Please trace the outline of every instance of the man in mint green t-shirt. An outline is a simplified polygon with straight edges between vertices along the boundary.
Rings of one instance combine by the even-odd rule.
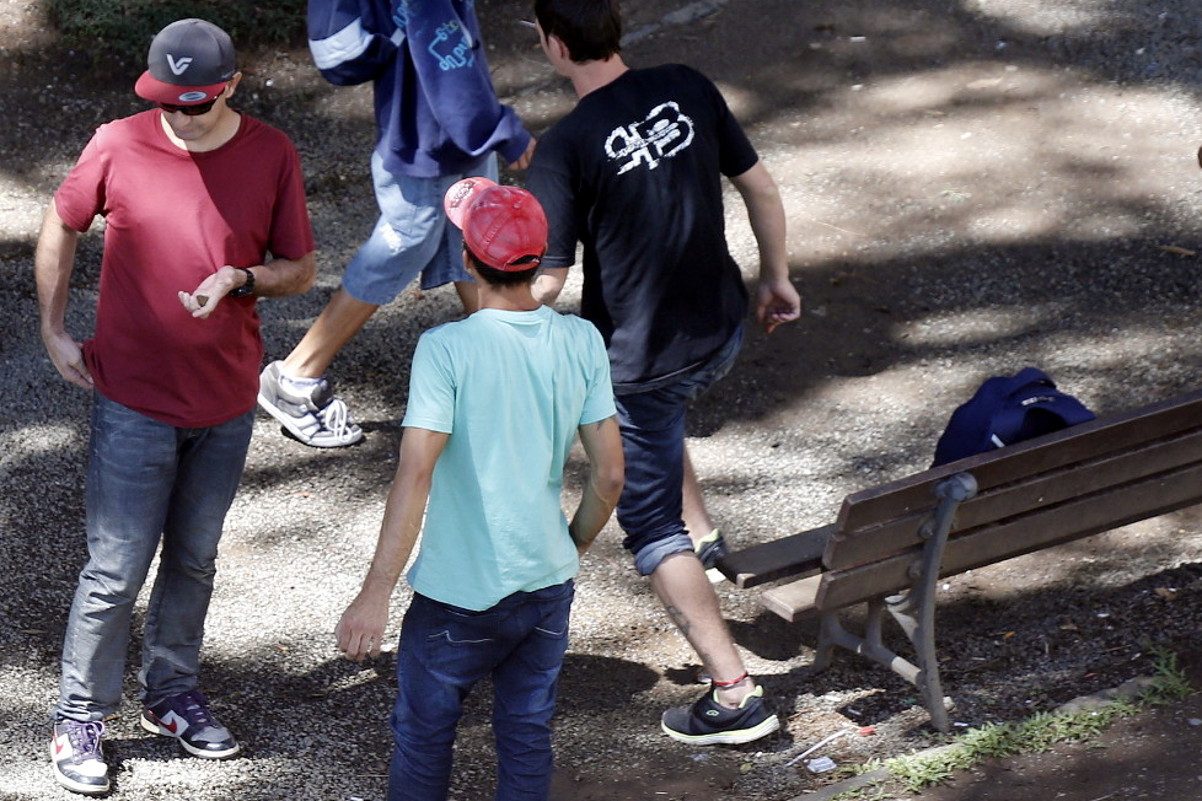
[[[335,628],[339,647],[352,660],[379,653],[392,592],[421,532],[421,549],[407,577],[415,593],[403,621],[398,659],[398,695],[391,721],[394,737],[388,799],[446,799],[455,731],[463,701],[477,680],[491,675],[494,686],[494,729],[498,752],[498,797],[547,798],[552,768],[550,720],[567,637],[567,624],[579,557],[606,523],[621,492],[624,467],[607,355],[601,336],[590,322],[558,313],[536,302],[530,289],[548,240],[546,219],[536,199],[523,190],[472,177],[451,186],[444,203],[449,219],[463,230],[465,265],[480,286],[482,309],[466,319],[434,328],[420,338],[414,356],[399,462],[373,560],[362,588]],[[577,433],[590,463],[589,477],[570,524],[560,506],[564,466]]]

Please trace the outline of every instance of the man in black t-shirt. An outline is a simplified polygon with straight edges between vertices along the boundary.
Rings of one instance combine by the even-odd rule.
[[[754,305],[756,318],[767,330],[799,316],[800,300],[789,279],[783,207],[776,186],[714,84],[696,71],[678,64],[632,71],[619,56],[621,25],[616,0],[534,0],[541,45],[552,66],[572,81],[580,103],[543,137],[530,168],[528,186],[546,209],[552,236],[535,293],[545,304],[555,301],[580,241],[583,245],[584,282],[581,312],[602,331],[611,363],[626,460],[626,486],[617,510],[627,549],[701,659],[715,688],[695,704],[665,711],[661,726],[673,738],[696,744],[749,742],[776,730],[780,723],[764,702],[762,689],[747,675],[683,518],[691,516],[681,497],[701,498],[683,445],[687,404],[729,371],[741,344],[748,299],[740,271],[726,247],[721,176],[729,177],[744,200],[760,252],[760,272]],[[699,540],[709,539],[705,529],[691,532]]]

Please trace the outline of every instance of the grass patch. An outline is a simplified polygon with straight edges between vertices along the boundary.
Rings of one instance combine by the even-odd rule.
[[[302,0],[276,0],[258,3],[233,0],[52,0],[45,0],[48,20],[61,36],[63,45],[87,52],[95,58],[137,62],[143,60],[152,37],[166,25],[178,19],[193,17],[205,19],[227,30],[240,53],[266,46],[304,42],[306,3]]]
[[[1021,722],[991,724],[963,733],[950,747],[925,754],[896,758],[885,761],[884,766],[910,791],[915,792],[925,787],[946,782],[958,771],[966,770],[987,759],[1008,757],[1022,754],[1045,752],[1059,743],[1088,741],[1096,737],[1115,721],[1133,715],[1145,705],[1139,702],[1115,701],[1095,710],[1073,713],[1041,713]]]
[[[1172,703],[1194,692],[1178,662],[1177,654],[1155,646],[1151,649],[1155,673],[1151,685],[1135,700],[1116,700],[1092,710],[1070,713],[1041,713],[1021,722],[989,724],[963,733],[947,746],[918,754],[871,762],[856,769],[857,774],[883,768],[910,792],[947,782],[956,772],[966,770],[985,760],[1047,751],[1058,743],[1090,741],[1118,720],[1132,716],[1148,707]],[[881,791],[880,782],[839,795],[840,799],[871,799],[871,793]]]

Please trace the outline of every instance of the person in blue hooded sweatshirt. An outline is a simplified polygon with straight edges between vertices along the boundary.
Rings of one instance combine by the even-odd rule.
[[[326,79],[340,87],[372,82],[378,138],[371,159],[371,172],[380,215],[374,229],[348,265],[341,284],[305,335],[284,360],[271,362],[261,374],[259,402],[295,438],[313,447],[339,447],[356,444],[364,435],[324,374],[340,349],[358,333],[380,306],[390,302],[420,273],[423,290],[454,282],[466,313],[479,309],[476,286],[459,259],[463,240],[457,228],[447,224],[441,205],[447,188],[469,175],[497,179],[497,154],[513,169],[525,169],[536,144],[512,109],[501,104],[492,85],[473,0],[309,0],[307,18],[310,49],[316,65]]]

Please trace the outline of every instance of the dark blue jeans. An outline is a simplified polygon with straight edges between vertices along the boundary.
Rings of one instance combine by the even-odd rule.
[[[743,339],[743,330],[741,326],[713,357],[693,370],[678,376],[674,382],[641,392],[618,394],[616,400],[625,460],[625,484],[617,508],[617,519],[625,534],[624,547],[634,555],[636,567],[641,575],[650,575],[664,558],[674,553],[693,550],[682,521],[682,493],[686,412],[689,404],[729,372],[735,361]]]
[[[84,721],[101,719],[119,710],[132,609],[161,542],[162,552],[146,615],[140,680],[145,704],[197,688],[201,642],[216,570],[217,550],[225,519],[241,477],[253,424],[253,410],[228,422],[207,428],[182,429],[155,420],[96,394],[94,398],[86,497],[86,521],[89,558],[81,573],[68,620],[62,659],[62,675],[56,716]]]
[[[395,737],[390,768],[388,801],[443,801],[447,797],[456,729],[464,701],[478,680],[491,675],[494,687],[493,726],[498,758],[497,801],[544,801],[548,796],[553,763],[550,722],[555,706],[557,683],[568,639],[568,620],[575,585],[571,581],[532,592],[514,593],[487,610],[476,612],[441,603],[416,593],[403,619],[398,660],[398,696],[390,722]]]

